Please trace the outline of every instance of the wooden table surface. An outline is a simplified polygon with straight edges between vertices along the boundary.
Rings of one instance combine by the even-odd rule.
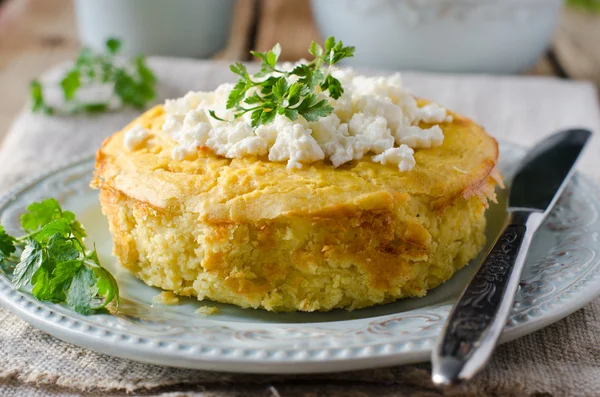
[[[6,133],[13,119],[22,108],[27,100],[29,81],[51,66],[61,61],[73,58],[79,50],[72,0],[5,0],[0,7],[0,86],[4,91],[4,95],[0,96],[0,138]],[[238,0],[228,46],[214,57],[227,60],[250,60],[249,49],[266,50],[279,41],[285,50],[283,56],[284,60],[295,60],[306,56],[307,42],[321,39],[312,17],[308,0]],[[600,87],[600,15],[594,15],[567,8],[563,13],[552,47],[529,74],[554,75],[564,78],[592,80]]]

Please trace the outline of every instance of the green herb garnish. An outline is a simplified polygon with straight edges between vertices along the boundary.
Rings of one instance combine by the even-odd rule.
[[[110,105],[106,102],[88,103],[79,102],[76,95],[79,90],[86,87],[109,84],[113,85],[113,95],[119,98],[122,104],[132,106],[136,108],[142,108],[155,97],[155,89],[156,79],[153,73],[148,67],[143,56],[136,57],[123,64],[117,61],[116,56],[120,50],[122,45],[120,40],[112,38],[106,41],[106,52],[102,54],[97,54],[85,47],[79,54],[72,68],[66,72],[60,83],[65,101],[70,105],[69,112],[74,113],[80,112],[95,113],[108,110]],[[43,87],[39,80],[33,80],[30,86],[30,93],[33,112],[40,112],[51,115],[55,110],[46,104],[43,93]]]
[[[568,0],[567,4],[572,7],[580,9],[584,11],[586,11],[596,13],[600,13],[600,0]]]
[[[41,83],[37,80],[33,80],[30,84],[30,93],[32,106],[32,110],[35,114],[41,112],[47,114],[52,114],[53,110],[51,107],[47,106],[44,99],[43,90]]]
[[[84,244],[85,230],[72,212],[63,210],[55,198],[28,205],[27,210],[21,217],[21,225],[27,234],[20,237],[14,237],[7,234],[4,228],[0,225],[0,265],[5,272],[12,273],[12,282],[16,289],[23,289],[31,285],[31,292],[38,300],[65,304],[80,313],[86,315],[101,311],[112,301],[119,302],[119,290],[116,280],[100,263],[95,250],[87,250]],[[19,256],[16,251],[21,251]]]
[[[324,48],[313,41],[308,52],[315,57],[310,63],[298,65],[292,71],[284,71],[277,68],[277,63],[282,50],[278,43],[269,52],[261,52],[251,51],[252,55],[261,60],[261,68],[259,72],[253,75],[249,74],[246,67],[240,63],[236,63],[230,66],[230,70],[240,77],[231,92],[226,105],[226,109],[235,109],[234,115],[236,119],[251,111],[252,127],[272,122],[278,113],[292,120],[296,120],[300,115],[308,121],[315,121],[332,113],[333,108],[326,99],[319,99],[318,92],[328,93],[329,97],[337,99],[345,92],[339,81],[331,75],[332,67],[343,59],[352,57],[354,53],[354,47],[344,46],[342,41],[336,42],[335,37],[329,37],[324,44]],[[223,121],[227,121],[216,115],[214,111],[208,111],[213,118]],[[322,68],[327,65],[327,69]]]

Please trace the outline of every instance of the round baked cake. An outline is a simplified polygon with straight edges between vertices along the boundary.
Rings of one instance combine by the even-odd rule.
[[[485,211],[501,178],[496,169],[498,150],[497,142],[471,120],[404,93],[391,78],[367,78],[356,75],[346,82],[346,93],[334,103],[334,113],[317,121],[291,120],[278,116],[271,124],[252,129],[249,118],[232,123],[210,117],[211,105],[223,119],[228,116],[222,99],[233,89],[228,84],[210,93],[190,93],[183,98],[152,108],[104,142],[98,153],[93,186],[99,188],[102,209],[108,220],[114,243],[114,252],[121,264],[146,283],[185,296],[274,311],[327,311],[335,308],[356,309],[410,297],[423,297],[427,291],[440,285],[477,255],[484,245]],[[381,135],[356,155],[360,134]],[[359,89],[365,80],[385,88],[378,91]],[[430,136],[434,131],[438,138],[416,140],[406,135]],[[386,133],[392,137],[387,149],[377,145],[388,140]],[[335,131],[339,136],[337,142],[330,137]]]

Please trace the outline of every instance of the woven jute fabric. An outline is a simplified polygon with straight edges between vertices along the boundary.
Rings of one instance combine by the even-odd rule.
[[[499,347],[488,367],[473,382],[450,388],[438,389],[431,383],[428,363],[346,373],[288,376],[227,374],[156,366],[116,358],[79,348],[54,338],[28,325],[0,306],[0,396],[120,396],[128,394],[171,397],[180,396],[257,396],[288,397],[329,396],[427,397],[440,396],[582,396],[600,396],[600,298],[555,324]],[[403,76],[406,84],[416,95],[432,99],[476,120],[497,138],[514,141],[523,145],[530,145],[552,132],[565,127],[580,126],[600,132],[600,118],[595,89],[591,84],[570,82],[546,78],[432,75],[408,73]],[[24,111],[16,120],[0,149],[0,189],[5,193],[15,182],[96,149],[106,137],[136,116],[133,110],[94,116],[40,116]],[[179,96],[190,90],[213,89],[217,84],[232,79],[225,64],[153,57],[151,64],[160,78],[159,99]],[[579,166],[581,171],[600,181],[600,139],[595,138]]]

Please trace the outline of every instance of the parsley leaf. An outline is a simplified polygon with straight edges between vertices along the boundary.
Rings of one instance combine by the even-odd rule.
[[[80,74],[79,70],[75,69],[65,75],[60,84],[63,90],[64,96],[66,101],[72,100],[75,95],[76,91],[78,90],[81,85],[80,78]]]
[[[48,265],[44,266],[40,266],[35,272],[32,277],[31,282],[33,286],[32,290],[32,294],[39,300],[56,301],[53,297],[53,292],[51,288],[51,284],[49,283],[50,273],[51,269],[47,269]]]
[[[43,113],[48,115],[53,113],[55,111],[45,103],[42,86],[39,80],[33,80],[30,84],[30,94],[32,106],[32,111],[35,113]]]
[[[65,236],[69,236],[71,233],[71,229],[69,223],[64,219],[57,219],[47,224],[39,230],[29,235],[37,241],[42,244],[47,244],[50,238],[55,235]]]
[[[233,88],[229,96],[226,104],[227,108],[232,108],[237,107],[244,98],[248,89],[252,86],[248,85],[246,81],[240,79]]]
[[[336,79],[331,75],[327,75],[327,77],[321,82],[320,86],[323,91],[329,91],[331,98],[338,99],[342,94],[344,92],[342,87],[340,81]]]
[[[114,78],[114,91],[124,104],[130,105],[136,108],[142,108],[155,97],[155,91],[154,87],[156,82],[156,78],[152,72],[147,66],[145,62],[145,58],[140,56],[135,59],[135,65],[137,72],[137,76],[128,73],[125,68],[116,70]]]
[[[262,60],[261,65],[261,71],[254,76],[261,77],[271,72],[276,71],[276,67],[279,57],[281,53],[281,47],[278,42],[270,51],[264,52],[251,51],[252,55]]]
[[[245,79],[249,79],[250,77],[247,70],[246,66],[239,62],[238,62],[231,65],[230,66],[230,70],[235,74],[236,74]]]
[[[145,87],[142,83],[138,83],[134,78],[123,70],[119,70],[115,76],[115,84],[114,88],[115,92],[121,99],[124,104],[128,104],[136,108],[142,108],[147,100],[147,93],[144,91]]]
[[[113,276],[101,265],[95,250],[87,251],[83,241],[86,236],[85,230],[72,212],[63,210],[56,199],[48,199],[38,203],[32,203],[21,217],[22,226],[28,234],[18,238],[10,237],[0,225],[0,261],[13,263],[12,282],[16,289],[24,289],[30,285],[32,295],[39,300],[63,303],[80,313],[87,314],[105,310],[106,305],[112,302],[119,303],[119,288]],[[22,250],[19,259],[15,259],[14,254],[18,248]]]
[[[324,74],[320,68],[312,68],[306,64],[301,64],[296,66],[293,72],[293,74],[301,77],[298,82],[303,84],[312,89],[324,78]]]
[[[31,281],[34,274],[42,264],[46,258],[39,242],[33,239],[28,239],[24,249],[21,255],[21,260],[16,266],[13,272],[13,284],[18,290]]]
[[[252,76],[248,72],[246,67],[240,63],[231,64],[230,69],[239,78],[227,99],[226,109],[235,109],[234,117],[239,118],[250,111],[251,117],[251,123],[253,128],[272,122],[278,114],[295,121],[300,115],[308,121],[315,121],[330,114],[333,110],[323,93],[334,99],[340,98],[344,91],[340,81],[335,78],[331,73],[333,66],[342,60],[354,56],[354,47],[344,46],[342,41],[336,41],[334,37],[329,37],[324,44],[325,48],[313,41],[309,48],[309,53],[315,57],[310,63],[297,65],[290,72],[277,69],[277,63],[281,54],[281,47],[277,43],[271,50],[264,52],[251,51],[252,55],[261,60],[261,70]],[[226,121],[210,109],[209,114],[217,120]],[[327,66],[327,70],[323,70],[322,66]]]
[[[84,112],[92,114],[99,113],[101,113],[107,111],[109,107],[107,103],[91,103],[87,104],[77,104],[73,109],[74,113],[80,112]]]
[[[122,44],[120,40],[113,38],[109,38],[106,42],[106,46],[109,53],[114,55],[118,53],[120,49]]]
[[[47,284],[47,287],[51,293],[52,298],[57,302],[62,302],[66,301],[67,293],[71,285],[71,282],[79,268],[84,265],[80,259],[74,259],[57,263],[52,272],[52,277]]]
[[[139,56],[135,58],[135,63],[140,80],[140,81],[144,83],[145,85],[144,89],[147,91],[152,91],[152,98],[154,95],[154,86],[157,81],[155,74],[152,71],[146,64],[146,58],[143,56]]]
[[[14,238],[8,235],[2,226],[0,226],[0,263],[5,259],[10,258],[15,251],[16,250],[15,246],[15,242]]]
[[[21,225],[26,232],[32,232],[37,230],[54,220],[60,219],[64,216],[57,199],[50,198],[38,203],[38,202],[30,204],[26,209],[28,211],[21,215]]]
[[[76,270],[67,293],[66,301],[67,305],[79,313],[86,315],[91,314],[94,306],[95,299],[98,293],[97,281],[93,271],[87,267],[81,266]]]
[[[66,238],[60,234],[56,234],[48,240],[47,246],[49,254],[53,258],[59,263],[67,262],[79,258],[80,254],[79,248],[74,240]]]
[[[324,99],[319,101],[317,96],[315,94],[311,94],[304,99],[297,109],[298,113],[303,116],[306,120],[311,121],[317,121],[319,117],[324,117],[328,115],[333,111],[333,107]]]
[[[93,309],[103,309],[114,299],[118,305],[120,298],[118,285],[114,277],[104,268],[100,264],[97,254],[96,249],[95,249],[85,258],[84,263],[93,270],[97,280],[98,293],[105,297],[104,302],[102,302]]]
[[[141,108],[155,98],[156,77],[152,71],[147,65],[145,57],[139,56],[129,60],[125,65],[115,58],[122,46],[121,40],[111,38],[106,41],[106,53],[97,54],[87,48],[83,49],[76,59],[72,68],[66,72],[60,83],[65,101],[70,106],[66,109],[72,113],[82,112],[93,113],[103,112],[109,110],[109,104],[104,102],[96,102],[86,103],[77,101],[77,92],[82,88],[98,85],[112,84],[112,94],[120,99],[120,103],[137,108]],[[33,80],[30,86],[30,93],[33,112],[41,112],[50,114],[55,110],[45,104],[42,86],[38,80]]]

